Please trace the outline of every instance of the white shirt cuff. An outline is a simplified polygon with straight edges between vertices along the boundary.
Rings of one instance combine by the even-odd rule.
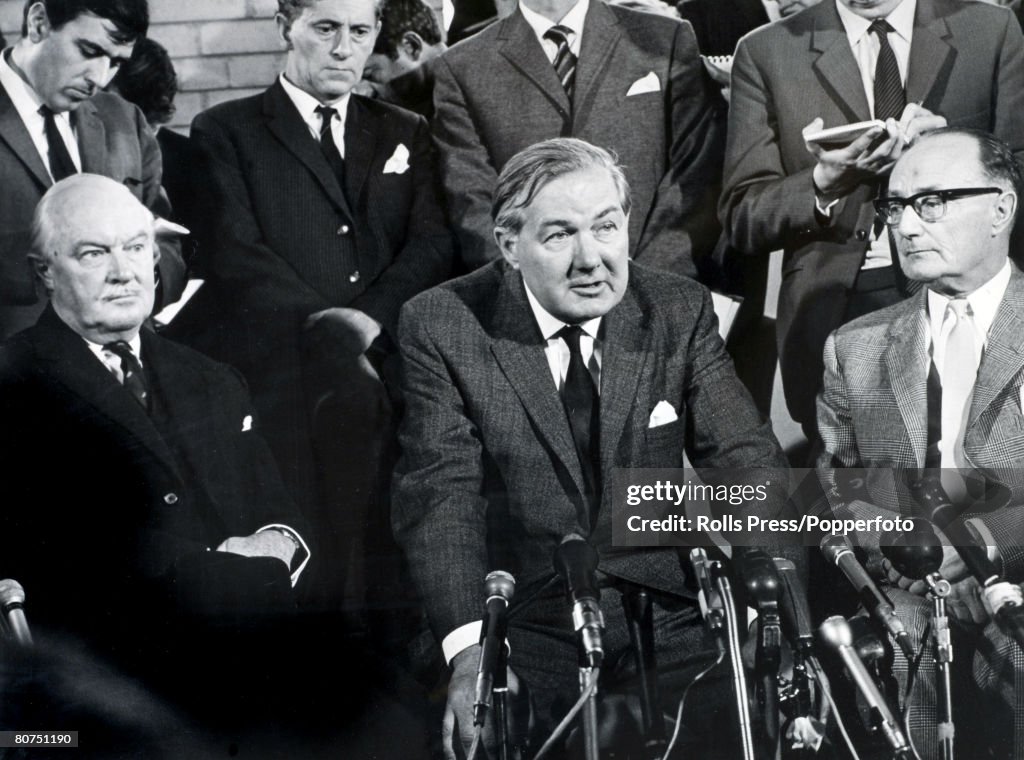
[[[308,546],[301,535],[291,527],[283,524],[269,524],[258,529],[256,533],[263,532],[269,530],[275,530],[286,533],[297,541],[305,552],[305,557],[299,566],[291,572],[291,585],[294,587],[307,564],[311,556]]]
[[[993,536],[985,524],[979,518],[970,518],[964,522],[969,530],[980,543],[985,546],[988,560],[992,562],[999,561],[999,551]]]
[[[815,206],[818,213],[827,219],[831,219],[832,208],[839,202],[838,198],[824,205],[823,204],[816,194],[815,199]]]
[[[446,635],[442,643],[442,648],[446,663],[450,665],[455,656],[469,647],[480,642],[480,638],[482,626],[482,621],[475,621],[463,625]]]

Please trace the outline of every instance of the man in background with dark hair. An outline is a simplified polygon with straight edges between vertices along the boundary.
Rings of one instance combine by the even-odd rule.
[[[446,50],[441,29],[434,12],[421,0],[385,0],[381,14],[381,28],[373,52],[368,58],[364,72],[364,79],[372,83],[374,90],[379,98],[420,114],[429,120],[433,114],[432,98],[434,77],[430,62]]]
[[[0,55],[0,227],[0,339],[34,323],[46,303],[27,260],[32,212],[48,186],[80,170],[103,175],[122,183],[157,216],[167,216],[171,209],[161,189],[162,167],[159,148],[141,113],[118,97],[101,91],[119,67],[130,58],[135,42],[147,32],[149,20],[147,0],[30,0],[25,7],[21,40]],[[184,285],[184,266],[177,242],[164,240],[160,246],[158,305],[176,301]]]

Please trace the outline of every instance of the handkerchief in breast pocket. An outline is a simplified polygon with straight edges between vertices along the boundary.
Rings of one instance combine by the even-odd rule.
[[[652,71],[643,77],[635,81],[629,88],[626,94],[627,97],[653,92],[657,92],[661,90],[660,81],[655,73]]]
[[[679,418],[673,406],[666,399],[658,402],[651,414],[649,420],[649,428],[659,427],[673,422]]]

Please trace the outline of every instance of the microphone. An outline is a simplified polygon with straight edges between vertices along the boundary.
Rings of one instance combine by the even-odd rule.
[[[867,704],[873,719],[898,758],[907,756],[910,748],[894,716],[857,653],[852,646],[852,632],[848,623],[842,616],[834,616],[826,619],[818,629],[823,641],[838,652],[848,673]]]
[[[712,579],[711,562],[705,549],[697,547],[690,550],[689,559],[700,590],[703,596],[702,613],[709,631],[717,636],[723,633],[725,623],[721,597],[714,587]]]
[[[506,648],[507,614],[508,605],[514,594],[515,581],[512,575],[503,571],[493,571],[486,576],[484,583],[486,599],[485,614],[481,632],[481,651],[476,680],[474,707],[474,725],[482,726],[491,707],[493,685],[502,650]]]
[[[884,545],[880,547],[882,553],[899,573],[909,578],[921,580],[934,573],[939,572],[943,558],[943,549],[932,526],[924,521],[917,520],[914,530],[900,534],[895,543],[890,545]]]
[[[599,604],[600,594],[596,579],[598,556],[596,550],[577,534],[569,534],[563,538],[554,555],[554,568],[565,584],[569,600],[573,607],[572,616],[575,630],[580,634],[584,654],[590,667],[599,667],[603,659],[601,632],[604,627],[604,619]]]
[[[25,598],[24,588],[16,581],[11,579],[0,580],[0,608],[13,638],[18,643],[25,646],[33,645],[32,639],[23,609]]]
[[[779,599],[783,629],[797,651],[809,653],[813,647],[814,634],[812,620],[806,593],[803,588],[795,565],[791,560],[783,558],[773,558],[781,585],[781,592]]]
[[[845,536],[837,535],[828,535],[821,541],[821,549],[826,559],[837,566],[857,590],[866,609],[891,635],[908,659],[912,660],[914,656],[909,637],[903,624],[896,615],[893,604],[884,593],[880,590],[854,555],[853,548]]]

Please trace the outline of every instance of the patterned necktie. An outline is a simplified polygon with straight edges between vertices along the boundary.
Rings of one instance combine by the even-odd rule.
[[[880,45],[874,80],[874,118],[884,120],[890,117],[899,120],[906,104],[905,92],[901,79],[897,60],[886,35],[896,30],[884,19],[875,19],[869,28],[869,32],[877,35]]]
[[[964,435],[979,364],[979,357],[976,332],[971,307],[966,299],[958,298],[949,301],[943,321],[956,320],[947,336],[942,378],[941,435],[943,442],[941,453],[942,482],[948,494],[954,502],[962,502],[966,492],[963,478],[954,468],[968,468],[963,449]]]
[[[44,105],[39,108],[39,113],[44,117],[44,127],[45,135],[48,146],[48,158],[50,173],[55,183],[78,172],[62,136],[59,131],[55,119],[55,113],[48,107]]]
[[[119,340],[104,345],[103,348],[120,359],[121,376],[119,380],[145,410],[149,411],[149,397],[147,385],[142,368],[129,343]]]
[[[569,348],[570,360],[561,395],[568,417],[572,434],[584,477],[592,520],[600,503],[599,414],[599,398],[593,379],[584,362],[579,342],[583,331],[578,325],[568,325],[555,334],[562,339]]]
[[[560,25],[556,25],[547,30],[544,34],[544,38],[553,42],[557,45],[557,51],[552,64],[559,79],[569,98],[572,102],[577,58],[570,48],[569,35],[573,33],[570,28]]]
[[[345,171],[343,158],[333,138],[332,124],[334,117],[339,114],[335,108],[321,105],[316,108],[316,112],[321,118],[320,141],[320,148],[337,178],[343,191],[345,187]]]

